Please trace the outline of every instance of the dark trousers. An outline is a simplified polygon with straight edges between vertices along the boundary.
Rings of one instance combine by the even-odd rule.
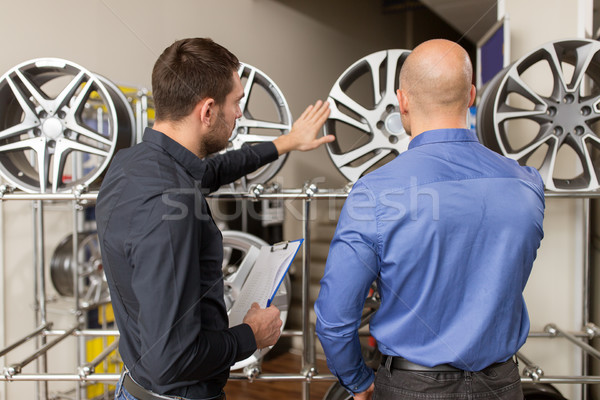
[[[480,399],[491,400],[522,400],[523,396],[518,368],[514,360],[510,359],[504,363],[496,364],[478,372],[461,371],[453,372],[430,372],[412,371],[387,368],[383,364],[379,367],[375,380],[374,400],[406,399],[411,400],[445,399],[462,400]]]

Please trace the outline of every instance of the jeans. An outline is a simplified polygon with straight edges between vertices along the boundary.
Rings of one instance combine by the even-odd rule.
[[[115,400],[139,400],[132,395],[123,387],[122,382],[123,384],[124,372],[121,377],[116,386],[115,395]],[[225,394],[223,392],[220,396],[203,399],[191,399],[178,396],[163,396],[175,400],[226,400]]]
[[[380,366],[375,379],[375,386],[373,400],[386,400],[397,399],[416,400],[439,399],[466,400],[522,400],[523,396],[518,368],[514,360],[510,359],[504,363],[496,364],[481,371],[475,372],[464,371],[450,372],[422,372],[392,369],[388,370],[384,365]]]

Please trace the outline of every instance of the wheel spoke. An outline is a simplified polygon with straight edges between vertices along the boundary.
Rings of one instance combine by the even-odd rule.
[[[523,81],[516,71],[510,70],[508,73],[508,80],[507,89],[511,92],[516,93],[524,97],[532,102],[537,105],[542,105],[545,111],[547,107],[546,102],[534,91]]]
[[[385,93],[385,97],[389,98],[392,102],[395,98],[395,93],[397,88],[395,87],[396,79],[398,75],[399,71],[396,70],[398,59],[406,52],[401,50],[388,50],[387,55],[388,55],[387,64],[387,71]]]
[[[30,121],[24,121],[7,129],[0,131],[0,139],[6,139],[16,135],[22,134],[27,132],[30,130],[35,128],[39,126],[39,123],[35,123]]]
[[[255,263],[258,257],[259,253],[259,249],[256,247],[250,247],[241,263],[236,272],[229,277],[226,281],[232,289],[232,293],[236,299],[248,275]]]
[[[345,167],[349,164],[377,149],[380,148],[378,143],[372,139],[370,142],[364,145],[352,150],[347,153],[343,154],[331,154],[332,159],[335,164],[339,167]]]
[[[553,135],[549,135],[544,137],[536,142],[533,143],[515,153],[507,153],[507,156],[515,160],[520,161],[525,157],[531,154],[537,150],[541,146],[545,144],[550,140],[556,141],[556,139]]]
[[[80,71],[69,83],[61,92],[57,97],[55,101],[55,111],[57,111],[64,106],[68,106],[68,102],[73,96],[83,81],[85,77],[84,71]]]
[[[374,165],[392,152],[388,149],[384,149],[378,154],[373,157],[364,163],[356,167],[348,167],[350,166],[341,167],[340,170],[343,174],[351,179],[351,181],[357,181],[362,175],[365,172]]]
[[[108,138],[77,123],[73,124],[67,123],[65,126],[75,132],[85,136],[96,141],[104,144],[108,146],[111,146],[113,142]]]
[[[548,53],[549,57],[547,60],[552,71],[554,80],[553,84],[555,85],[553,91],[554,96],[559,96],[559,92],[555,92],[559,84],[562,89],[562,92],[566,92],[569,91],[562,67],[561,62],[556,51],[555,44],[551,43],[542,48]]]
[[[380,78],[380,67],[386,58],[387,54],[387,51],[383,51],[373,55],[373,56],[366,59],[367,62],[370,68],[372,81],[373,94],[374,104],[376,105],[380,103],[382,96],[381,97]]]
[[[52,190],[55,194],[58,190],[59,183],[62,183],[64,160],[66,156],[70,151],[70,147],[67,141],[61,138],[56,141],[53,158],[53,167]]]
[[[48,99],[47,99],[45,95],[41,93],[40,89],[35,86],[18,68],[15,72],[29,93],[36,101],[49,115],[53,115],[57,111],[53,109],[53,101]]]
[[[288,130],[291,128],[287,124],[265,121],[249,119],[242,119],[238,122],[240,127],[259,128],[265,129],[284,130]],[[272,136],[270,140],[274,140]]]
[[[246,110],[247,102],[251,92],[255,77],[255,69],[250,69],[249,75],[248,75],[246,83],[244,90],[244,95],[240,102],[240,107],[242,114],[244,114]]]
[[[337,120],[352,126],[364,132],[370,132],[369,126],[365,123],[357,120],[344,113],[341,112],[337,106],[336,102],[330,98],[329,100],[330,108],[330,112],[329,119]]]
[[[330,97],[334,100],[340,103],[355,113],[361,116],[366,118],[371,112],[358,103],[347,95],[347,94],[342,91],[338,84],[332,88],[330,93]]]
[[[83,302],[87,304],[87,305],[91,305],[92,303],[91,301],[93,297],[94,287],[93,285],[89,285],[84,294],[82,297]]]
[[[45,145],[45,139],[41,137],[38,137],[10,143],[0,146],[0,153],[10,151],[31,149],[37,152],[40,149],[41,145]]]
[[[585,162],[588,172],[590,176],[590,180],[589,184],[596,187],[600,184],[598,181],[598,177],[596,173],[595,168],[593,164],[592,157],[586,145],[586,140],[589,139],[593,141],[600,145],[600,141],[598,137],[590,133],[582,138],[582,149],[584,156]]]
[[[37,125],[41,124],[35,112],[35,107],[31,102],[14,82],[10,76],[6,76],[6,80],[10,87],[13,94],[17,100],[23,111],[25,115],[24,121],[30,121]]]
[[[39,143],[36,150],[38,162],[38,172],[40,185],[40,189],[41,193],[45,193],[47,189],[47,185],[49,176],[49,169],[50,157],[46,142],[46,139],[42,139]]]
[[[78,94],[74,99],[72,104],[70,108],[70,116],[74,121],[75,115],[79,112],[85,101],[86,101],[94,86],[94,78],[90,77],[81,90]]]
[[[275,295],[271,304],[272,305],[276,307],[281,311],[279,312],[288,311],[289,308],[287,298],[288,300],[288,294],[286,293],[282,293],[280,292],[281,288],[281,286],[278,290],[277,294]]]
[[[540,120],[532,117],[538,116],[542,116],[546,115],[546,110],[525,110],[511,107],[505,104],[495,113],[496,119],[496,123],[499,124],[507,120],[514,119],[518,119],[525,118],[535,120]]]
[[[577,55],[577,62],[570,84],[568,85],[570,91],[578,91],[582,83],[587,70],[594,57],[596,53],[591,44],[586,44],[586,45],[578,47],[576,51]]]
[[[539,172],[542,177],[546,187],[550,189],[554,189],[553,177],[554,171],[558,150],[557,140],[553,138],[552,142],[548,143],[549,147],[543,162],[540,168],[539,167]]]
[[[38,169],[38,173],[40,181],[40,189],[43,194],[46,191],[49,156],[46,144],[46,139],[43,137],[38,137],[15,142],[0,146],[0,153],[18,150],[25,150],[29,149],[35,151],[37,157]]]
[[[109,152],[89,145],[68,139],[64,138],[59,138],[56,142],[58,148],[60,145],[64,152],[69,149],[97,155],[99,156],[106,157],[109,155]]]
[[[241,134],[236,136],[235,141],[239,141],[243,143],[252,143],[269,142],[273,141],[274,137],[272,136],[263,135],[245,134]]]

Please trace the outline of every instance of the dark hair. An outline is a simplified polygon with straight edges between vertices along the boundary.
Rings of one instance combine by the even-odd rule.
[[[238,69],[239,61],[235,55],[209,38],[190,38],[177,41],[165,49],[156,62],[152,74],[152,93],[155,109],[155,120],[163,120],[178,121],[190,114],[199,101],[208,97],[213,98],[217,104],[222,104],[228,94],[232,89],[232,73]]]

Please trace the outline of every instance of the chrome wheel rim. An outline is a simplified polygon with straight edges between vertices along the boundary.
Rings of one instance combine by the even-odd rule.
[[[327,151],[338,170],[351,182],[356,182],[360,177],[384,164],[406,150],[410,139],[402,125],[396,94],[400,69],[410,50],[391,49],[373,53],[355,62],[340,76],[331,89],[328,99],[331,111],[330,116],[324,127],[324,133],[334,135],[337,141],[327,144]]]
[[[223,231],[223,246],[224,250],[223,269],[225,292],[224,297],[228,313],[236,299],[241,285],[254,265],[258,250],[263,246],[268,246],[267,242],[253,235],[239,231]],[[280,310],[280,317],[283,322],[281,330],[283,330],[287,317],[291,296],[291,282],[287,274],[271,303]],[[232,370],[239,369],[255,363],[262,359],[268,352],[271,348],[267,348],[257,351],[245,360],[241,360],[231,367]]]
[[[254,144],[272,141],[282,135],[289,133],[292,125],[292,117],[287,103],[283,94],[277,85],[264,72],[250,65],[241,63],[238,73],[244,88],[244,96],[240,102],[240,108],[243,115],[238,119],[230,137],[228,146],[223,152],[238,150],[245,144]],[[241,178],[237,181],[221,188],[221,191],[247,191],[252,185],[265,183],[275,176],[285,162],[287,155],[282,155],[276,160]]]
[[[73,261],[73,239],[72,234],[63,239],[54,252],[50,264],[51,279],[54,287],[60,295],[73,298],[74,292],[73,275],[74,269],[78,266],[80,307],[89,308],[111,302],[107,281],[103,270],[100,245],[97,233],[93,232],[83,232],[78,234],[78,263]]]
[[[14,67],[0,78],[0,174],[13,186],[30,193],[66,192],[79,184],[90,185],[100,177],[110,162],[112,155],[120,148],[130,146],[134,138],[135,123],[132,110],[120,90],[106,79],[92,73],[78,65],[65,60],[50,58],[43,58],[28,61]],[[72,166],[83,164],[79,170]]]
[[[574,39],[549,43],[531,52],[497,75],[482,94],[477,120],[478,134],[481,142],[492,149],[525,165],[535,167],[540,173],[548,191],[593,191],[599,188],[598,174],[600,169],[600,162],[597,155],[600,148],[600,106],[600,43],[592,40]]]

